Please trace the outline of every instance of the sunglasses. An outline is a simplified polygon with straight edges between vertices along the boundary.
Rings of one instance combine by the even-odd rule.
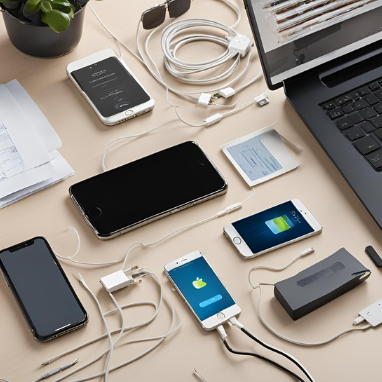
[[[187,12],[190,8],[191,0],[167,0],[162,4],[157,5],[143,12],[141,18],[143,28],[147,30],[155,28],[162,24],[165,20],[166,13],[166,9],[168,9],[170,18],[175,18],[180,16]]]

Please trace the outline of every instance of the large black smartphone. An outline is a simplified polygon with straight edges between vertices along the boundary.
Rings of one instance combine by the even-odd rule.
[[[108,239],[170,214],[225,193],[227,188],[226,182],[215,166],[207,157],[197,143],[188,141],[155,153],[83,181],[73,185],[69,191],[71,197],[85,219],[100,239]]]
[[[44,237],[37,237],[0,251],[0,269],[6,283],[10,288],[26,320],[35,339],[44,342],[52,339],[79,328],[86,324],[88,320],[88,316],[48,243]]]

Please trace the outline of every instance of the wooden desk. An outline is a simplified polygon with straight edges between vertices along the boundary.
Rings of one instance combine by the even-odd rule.
[[[177,228],[210,216],[229,205],[247,198],[251,194],[249,189],[221,152],[220,145],[261,128],[277,120],[276,130],[304,148],[299,169],[256,187],[256,195],[239,211],[177,235],[150,249],[133,251],[128,264],[146,265],[162,282],[182,324],[180,331],[167,339],[161,346],[145,357],[111,374],[109,381],[196,381],[192,374],[194,367],[209,381],[291,381],[290,377],[260,360],[231,355],[223,346],[216,332],[205,333],[163,275],[164,263],[196,249],[204,253],[243,311],[240,320],[261,339],[292,354],[304,364],[317,381],[378,381],[382,328],[347,335],[326,346],[306,348],[284,342],[265,329],[257,317],[258,292],[251,290],[246,279],[249,269],[257,265],[282,266],[307,247],[314,246],[315,253],[301,260],[280,274],[258,270],[257,280],[272,282],[288,277],[331,254],[341,247],[345,247],[373,272],[368,282],[294,323],[273,297],[271,287],[264,292],[263,312],[271,325],[283,334],[302,341],[319,341],[351,326],[357,312],[380,298],[382,281],[380,272],[364,253],[364,248],[371,244],[382,254],[382,234],[353,192],[286,101],[282,91],[269,92],[270,104],[262,108],[252,106],[210,128],[189,128],[180,123],[166,102],[164,90],[130,54],[124,51],[122,56],[156,101],[154,112],[113,127],[103,126],[66,76],[65,69],[68,63],[104,48],[117,47],[87,8],[83,37],[79,45],[71,54],[55,59],[39,59],[23,55],[10,44],[1,20],[0,25],[0,84],[17,78],[48,118],[62,139],[63,145],[60,151],[75,170],[75,176],[0,211],[0,247],[6,247],[38,235],[47,237],[55,251],[64,255],[72,255],[76,246],[76,238],[66,228],[74,225],[80,233],[82,242],[79,260],[99,262],[122,258],[128,247],[137,241],[150,242]],[[119,136],[139,133],[156,125],[162,127],[145,137],[114,145],[107,160],[107,166],[111,168],[186,140],[195,140],[201,145],[226,178],[229,188],[226,195],[153,223],[107,242],[98,241],[68,198],[68,189],[71,184],[101,172],[101,159],[107,142]],[[42,361],[103,333],[104,329],[101,318],[92,299],[76,280],[79,270],[100,300],[105,311],[112,308],[112,303],[98,282],[100,277],[117,270],[118,266],[103,267],[75,266],[64,261],[63,267],[90,316],[87,327],[45,344],[39,343],[33,339],[8,288],[0,281],[0,376],[14,382],[30,382],[41,374],[80,357],[80,366],[107,348],[107,340],[82,349],[44,368],[39,366]],[[242,260],[221,233],[225,224],[295,197],[300,198],[324,226],[322,234],[249,261]],[[107,0],[92,3],[102,19],[123,41],[134,49],[136,26],[141,12],[155,4],[149,0],[135,2],[120,0]],[[233,23],[235,17],[221,2],[195,0],[185,18],[212,17],[228,24]],[[115,293],[118,302],[158,301],[158,287],[147,277],[141,285]],[[168,307],[165,303],[156,320],[144,329],[126,334],[127,339],[165,334],[170,324]],[[229,340],[233,347],[266,355],[297,371],[295,367],[261,348],[236,330],[228,328]],[[196,124],[215,112],[191,105],[171,96],[181,107],[181,115]],[[152,342],[117,347],[111,364],[118,364],[148,348]],[[152,307],[127,309],[125,314],[127,325],[138,323],[152,314]],[[185,48],[185,55],[197,52],[200,57],[210,57],[220,52],[220,48],[208,43]],[[264,81],[260,80],[236,98],[239,105],[266,90]],[[164,72],[158,39],[154,38],[151,50],[167,81],[181,89],[190,88],[172,80]],[[105,359],[78,374],[75,379],[103,371]],[[246,79],[251,79],[261,68],[256,54]],[[238,31],[251,35],[244,11]],[[110,327],[117,327],[119,320],[110,318]],[[153,184],[153,195],[160,184]]]

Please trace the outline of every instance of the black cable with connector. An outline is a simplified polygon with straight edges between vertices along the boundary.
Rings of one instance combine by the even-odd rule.
[[[297,380],[301,382],[306,382],[296,374],[290,370],[284,367],[276,362],[269,359],[268,358],[255,353],[249,352],[245,352],[232,349],[225,338],[225,340],[223,340],[223,343],[229,352],[239,355],[243,355],[252,356],[260,359],[271,364],[276,367],[290,375],[297,379]]]
[[[313,378],[311,376],[308,371],[304,368],[300,362],[298,361],[292,356],[285,352],[266,343],[261,340],[254,335],[248,330],[244,327],[244,325],[239,322],[236,317],[232,317],[229,321],[232,325],[238,328],[249,337],[256,342],[265,348],[276,353],[281,355],[293,363],[308,377],[309,381],[314,382]]]
[[[285,367],[274,361],[266,357],[256,353],[250,352],[239,351],[231,348],[227,341],[227,335],[222,325],[217,326],[217,330],[227,350],[234,354],[251,356],[262,360],[269,363],[274,366],[288,374],[296,379],[301,382],[305,382],[304,380],[295,373]],[[312,381],[310,378],[309,379]]]
[[[252,334],[243,327],[243,328],[240,330],[253,340],[265,348],[276,353],[281,355],[289,360],[293,363],[308,377],[309,381],[313,382],[313,380],[298,361],[297,361],[292,357],[280,350],[272,347],[266,344]]]

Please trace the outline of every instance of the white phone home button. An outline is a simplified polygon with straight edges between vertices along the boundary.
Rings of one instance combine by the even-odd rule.
[[[128,116],[132,115],[133,114],[133,110],[129,109],[130,110],[125,111],[125,115]]]
[[[221,320],[225,318],[225,314],[223,312],[219,312],[218,314],[217,312],[217,318]]]
[[[233,240],[234,243],[237,244],[241,244],[241,239],[238,237],[234,237]]]

